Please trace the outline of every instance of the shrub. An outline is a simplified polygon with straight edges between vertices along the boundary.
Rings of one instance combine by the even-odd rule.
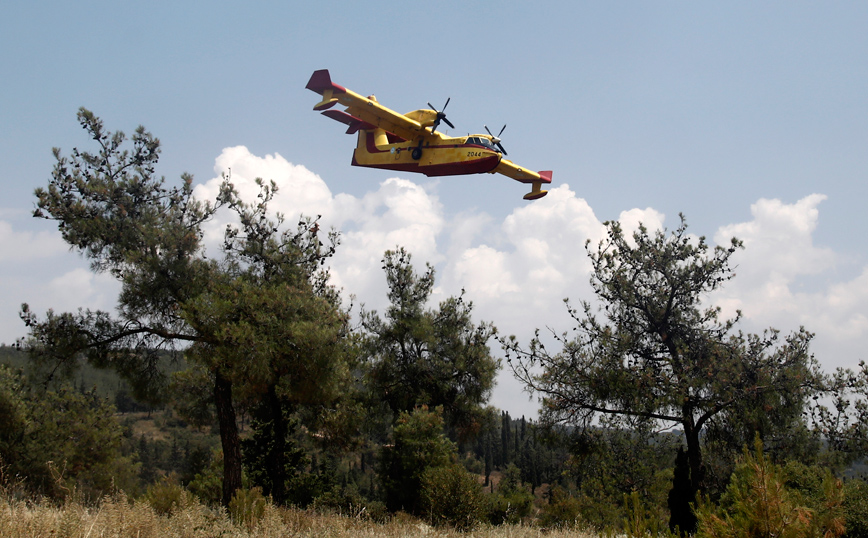
[[[846,533],[845,534],[846,538],[868,538],[868,483],[862,480],[849,480],[844,487],[844,500],[843,504]]]
[[[530,515],[533,508],[533,495],[528,491],[519,491],[508,494],[497,492],[489,496],[486,518],[489,522],[495,525],[508,524],[518,524],[525,518]]]
[[[538,521],[539,525],[544,528],[570,528],[578,526],[581,517],[582,505],[579,499],[571,495],[560,486],[556,486],[550,491],[549,498],[549,503],[543,506],[540,513]]]
[[[243,488],[236,491],[235,494],[229,504],[229,513],[233,522],[245,526],[251,531],[262,518],[265,512],[266,500],[262,493],[261,488],[255,487],[250,489]]]
[[[365,501],[358,492],[357,488],[353,487],[348,487],[344,488],[336,486],[328,491],[316,497],[313,502],[313,508],[320,511],[333,511],[353,517],[357,517],[359,511],[365,506]]]
[[[210,461],[207,467],[196,473],[194,477],[187,485],[188,490],[202,502],[209,505],[218,505],[222,499],[223,451],[215,448],[212,452]]]
[[[664,520],[656,516],[653,509],[649,510],[642,501],[638,491],[634,491],[628,495],[624,494],[624,503],[627,516],[623,524],[626,536],[630,538],[662,537],[672,538],[676,538],[689,534],[680,532],[680,526],[676,525],[674,529],[670,529]]]
[[[482,488],[475,476],[456,463],[446,466],[429,468],[422,474],[421,483],[421,501],[423,512],[427,514],[432,524],[437,525],[447,525],[462,530],[472,529],[478,523],[482,516],[484,511],[485,500]]]
[[[448,465],[456,451],[455,445],[443,433],[442,409],[438,408],[433,412],[422,406],[411,413],[401,412],[393,431],[394,445],[384,447],[380,463],[379,475],[383,485],[386,505],[390,511],[406,510],[417,515],[421,513],[420,496],[421,477],[427,469]]]
[[[800,538],[833,538],[844,534],[842,503],[844,494],[840,482],[827,473],[821,484],[822,494],[816,496],[823,500],[819,505],[809,506],[812,495],[806,495],[799,490],[786,487],[786,475],[781,467],[773,464],[762,452],[762,443],[757,439],[755,454],[746,452],[736,467],[718,508],[704,500],[697,509],[698,527],[697,538],[732,538],[755,537]],[[806,487],[810,490],[810,481],[805,481]],[[800,473],[800,478],[810,477]]]
[[[143,498],[159,516],[170,516],[177,512],[182,510],[191,504],[190,493],[186,491],[183,487],[176,483],[172,477],[167,477],[162,480],[149,486]]]
[[[29,384],[21,372],[15,372],[5,365],[0,365],[0,455],[6,476],[27,478],[19,484],[34,493],[60,500],[74,491],[91,502],[120,487],[134,490],[137,466],[130,457],[122,455],[121,450],[124,441],[122,428],[114,415],[114,408],[93,390],[82,392],[68,385],[62,385],[53,390]]]
[[[489,496],[487,515],[489,522],[496,525],[503,524],[516,524],[532,513],[534,496],[521,480],[521,470],[513,464],[509,464],[499,484],[497,492]]]
[[[386,505],[380,501],[368,500],[361,495],[356,487],[351,485],[347,487],[334,486],[331,490],[315,498],[312,506],[319,511],[330,511],[356,518],[367,519],[383,523],[387,518]]]

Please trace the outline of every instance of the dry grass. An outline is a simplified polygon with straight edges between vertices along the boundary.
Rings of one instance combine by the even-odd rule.
[[[358,518],[267,506],[261,520],[249,525],[233,523],[224,511],[209,508],[193,500],[186,503],[169,516],[159,516],[150,505],[142,501],[131,501],[122,495],[104,499],[98,507],[88,507],[76,502],[68,502],[61,507],[45,502],[35,502],[6,499],[0,501],[0,537],[112,538],[217,537],[298,537],[341,537],[354,538],[441,537],[526,538],[544,536],[554,538],[578,537],[597,538],[589,533],[572,530],[555,530],[543,531],[539,528],[519,526],[481,527],[472,532],[461,533],[453,530],[432,528],[417,519],[399,516],[384,524]]]

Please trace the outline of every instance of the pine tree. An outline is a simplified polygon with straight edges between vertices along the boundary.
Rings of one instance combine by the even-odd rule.
[[[689,235],[683,216],[679,227],[670,234],[665,231],[651,232],[642,225],[630,238],[617,222],[607,222],[607,237],[595,248],[585,244],[592,264],[592,284],[599,306],[584,301],[579,309],[566,304],[575,324],[573,331],[557,338],[563,349],[551,354],[536,336],[525,350],[514,338],[501,340],[515,375],[543,399],[541,420],[550,424],[567,424],[583,429],[610,417],[657,429],[676,426],[682,430],[692,489],[705,489],[702,433],[713,423],[730,431],[743,430],[745,417],[761,419],[768,435],[785,435],[802,422],[802,408],[821,383],[822,374],[808,347],[813,335],[802,328],[781,341],[775,329],[756,335],[734,331],[740,315],[722,320],[720,307],[707,306],[707,297],[735,276],[729,259],[743,244],[734,238],[727,245],[710,248],[703,239]],[[767,404],[786,412],[770,414],[761,412]]]

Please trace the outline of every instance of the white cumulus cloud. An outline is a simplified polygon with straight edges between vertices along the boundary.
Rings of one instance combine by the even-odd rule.
[[[112,277],[106,274],[97,274],[80,266],[51,280],[43,291],[50,297],[50,303],[46,308],[51,308],[58,312],[69,311],[75,311],[79,308],[110,311],[114,308],[121,285]]]
[[[594,299],[589,283],[591,269],[585,243],[594,248],[605,236],[605,227],[588,204],[564,183],[552,189],[546,198],[519,205],[502,220],[480,211],[451,214],[442,206],[432,183],[420,183],[393,177],[373,185],[362,197],[333,192],[317,174],[276,154],[259,157],[241,145],[224,149],[215,162],[215,178],[195,187],[196,197],[213,201],[224,173],[231,174],[232,181],[245,200],[253,201],[258,193],[256,177],[275,182],[280,190],[269,208],[283,213],[291,227],[301,213],[312,217],[322,214],[321,227],[339,229],[343,241],[330,265],[334,283],[371,309],[381,310],[386,304],[386,285],[380,261],[385,250],[401,246],[411,252],[417,268],[423,271],[425,262],[435,263],[438,273],[434,302],[465,290],[466,298],[474,302],[476,321],[494,321],[502,335],[514,334],[526,343],[536,328],[561,332],[572,327],[562,300],[569,297],[573,303]],[[786,333],[802,325],[818,334],[813,349],[825,367],[854,366],[868,345],[868,267],[846,282],[837,277],[836,266],[844,256],[813,242],[825,195],[813,194],[791,204],[775,199],[762,199],[753,204],[751,221],[722,225],[713,236],[716,244],[727,246],[734,235],[743,241],[746,248],[732,256],[737,275],[709,300],[723,307],[726,316],[740,309],[744,314],[743,329],[755,332],[772,325]],[[73,310],[78,307],[109,308],[117,296],[117,286],[107,277],[90,273],[81,259],[67,252],[57,233],[19,232],[0,220],[0,248],[7,252],[3,261],[17,259],[10,251],[33,261],[45,256],[40,265],[54,271],[51,276],[23,271],[8,274],[3,287],[8,299],[19,303],[17,290],[27,289],[28,300],[37,312],[44,309]],[[517,415],[533,415],[536,405],[521,395],[521,388],[506,367],[500,374],[492,403]],[[643,223],[650,231],[664,228],[666,216],[652,208],[626,208],[618,217],[627,234]],[[208,226],[209,249],[217,249],[230,213],[222,212]],[[12,319],[18,304],[6,306]],[[7,330],[1,340],[12,341]],[[501,349],[492,341],[495,356]]]
[[[868,339],[868,268],[864,268],[859,276],[849,281],[835,281],[836,267],[841,257],[829,248],[814,244],[813,235],[820,217],[819,207],[826,195],[812,194],[790,204],[774,199],[761,199],[751,206],[752,220],[720,227],[715,236],[716,243],[726,245],[733,236],[743,241],[745,248],[732,256],[737,276],[712,299],[723,308],[726,315],[734,315],[736,309],[742,310],[747,330],[758,331],[766,327],[774,327],[788,333],[802,326],[816,334],[813,349],[818,359],[828,368],[840,366],[854,367],[860,358],[868,358],[864,352]]]
[[[0,263],[19,262],[45,258],[57,255],[69,249],[58,233],[43,231],[36,232],[16,230],[10,222],[0,220]]]
[[[786,313],[795,318],[804,311],[806,294],[799,293],[799,283],[806,277],[817,275],[835,266],[835,254],[830,249],[813,245],[813,235],[819,219],[818,205],[826,198],[822,194],[812,194],[792,204],[786,204],[779,200],[762,199],[751,206],[752,221],[722,226],[715,235],[715,241],[721,245],[727,245],[732,237],[740,239],[745,247],[733,255],[732,260],[736,268],[737,277],[727,285],[721,296],[726,297],[728,307],[741,309],[748,319],[759,318]]]

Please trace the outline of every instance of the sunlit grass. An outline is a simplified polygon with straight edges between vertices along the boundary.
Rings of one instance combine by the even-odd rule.
[[[61,505],[45,502],[5,499],[0,502],[0,537],[37,537],[80,538],[114,537],[121,538],[206,537],[345,537],[349,538],[402,537],[437,537],[466,536],[498,538],[519,538],[545,536],[555,538],[593,536],[585,532],[565,529],[544,530],[527,526],[481,526],[473,531],[463,533],[449,529],[433,528],[418,519],[407,516],[394,517],[388,521],[380,523],[363,518],[278,507],[268,504],[261,518],[254,522],[234,523],[223,510],[210,508],[193,499],[189,500],[170,514],[161,516],[146,502],[131,500],[121,494],[105,498],[96,506],[87,506],[73,500]]]

